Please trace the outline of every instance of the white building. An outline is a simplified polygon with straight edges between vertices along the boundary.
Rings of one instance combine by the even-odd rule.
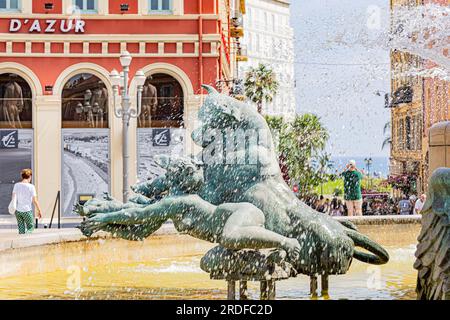
[[[293,29],[290,24],[290,0],[246,0],[246,13],[244,16],[244,37],[241,42],[247,49],[248,62],[239,62],[240,77],[244,77],[245,72],[250,66],[255,67],[260,63],[270,66],[276,74],[280,85],[278,92],[272,103],[264,103],[263,108],[263,114],[283,116],[287,118],[293,117],[296,113],[295,90],[294,61],[294,34]]]

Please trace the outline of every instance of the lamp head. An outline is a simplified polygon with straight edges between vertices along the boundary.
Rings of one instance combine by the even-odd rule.
[[[121,78],[117,70],[115,69],[111,71],[110,75],[110,79],[113,86],[120,86],[121,82]]]
[[[123,51],[121,54],[120,59],[121,66],[125,68],[130,66],[132,59],[132,58],[131,54],[127,51]]]
[[[138,70],[136,73],[135,77],[137,86],[143,86],[145,84],[146,78],[146,77],[143,71],[142,70]]]

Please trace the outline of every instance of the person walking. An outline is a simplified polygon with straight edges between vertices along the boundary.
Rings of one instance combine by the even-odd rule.
[[[13,190],[12,197],[13,201],[16,201],[16,210],[15,214],[17,221],[19,234],[28,234],[34,232],[34,226],[33,203],[36,209],[36,218],[41,219],[41,208],[37,198],[36,190],[33,184],[31,184],[32,173],[32,169],[25,169],[21,171],[21,182],[15,184]]]
[[[426,201],[426,194],[422,194],[417,200],[414,207],[414,213],[417,214],[421,214],[421,212]]]
[[[363,174],[356,166],[356,160],[350,160],[345,169],[341,174],[344,180],[344,197],[346,204],[348,212],[348,216],[352,216],[354,215],[358,216],[362,216],[362,203],[361,182],[363,178]]]

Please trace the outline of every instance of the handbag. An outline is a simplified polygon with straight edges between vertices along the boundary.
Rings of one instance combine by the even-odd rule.
[[[16,195],[13,195],[12,199],[8,207],[8,210],[11,215],[15,215],[17,208],[17,199]]]

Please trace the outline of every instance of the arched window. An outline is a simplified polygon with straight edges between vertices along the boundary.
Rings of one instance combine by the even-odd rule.
[[[166,74],[158,73],[148,77],[144,85],[142,101],[142,112],[138,122],[139,129],[137,133],[138,137],[137,152],[138,150],[138,180],[142,181],[159,176],[164,173],[155,162],[154,156],[160,154],[183,155],[184,151],[185,131],[183,127],[184,109],[184,94],[180,84],[175,78]]]
[[[62,128],[108,128],[108,110],[109,108],[108,91],[103,81],[93,74],[86,73],[82,73],[72,77],[65,85],[62,94]]]
[[[84,199],[92,197],[100,197],[110,191],[110,138],[108,126],[108,113],[109,107],[108,90],[104,82],[98,77],[89,73],[80,73],[69,79],[65,85],[62,92],[62,194],[62,210],[64,215],[71,215],[75,204]]]
[[[174,78],[169,75],[159,73],[148,77],[144,85],[142,101],[142,112],[139,121],[139,128],[179,128],[183,127],[184,105],[184,94],[180,83]]]
[[[20,180],[20,170],[27,168],[32,168],[33,140],[32,121],[33,112],[32,93],[30,86],[23,78],[16,74],[12,73],[4,73],[0,75],[0,216],[8,213],[7,207],[9,203],[14,184]]]
[[[16,74],[12,73],[0,74],[0,128],[7,129],[19,129],[32,128],[32,94],[30,86],[23,78]]]

